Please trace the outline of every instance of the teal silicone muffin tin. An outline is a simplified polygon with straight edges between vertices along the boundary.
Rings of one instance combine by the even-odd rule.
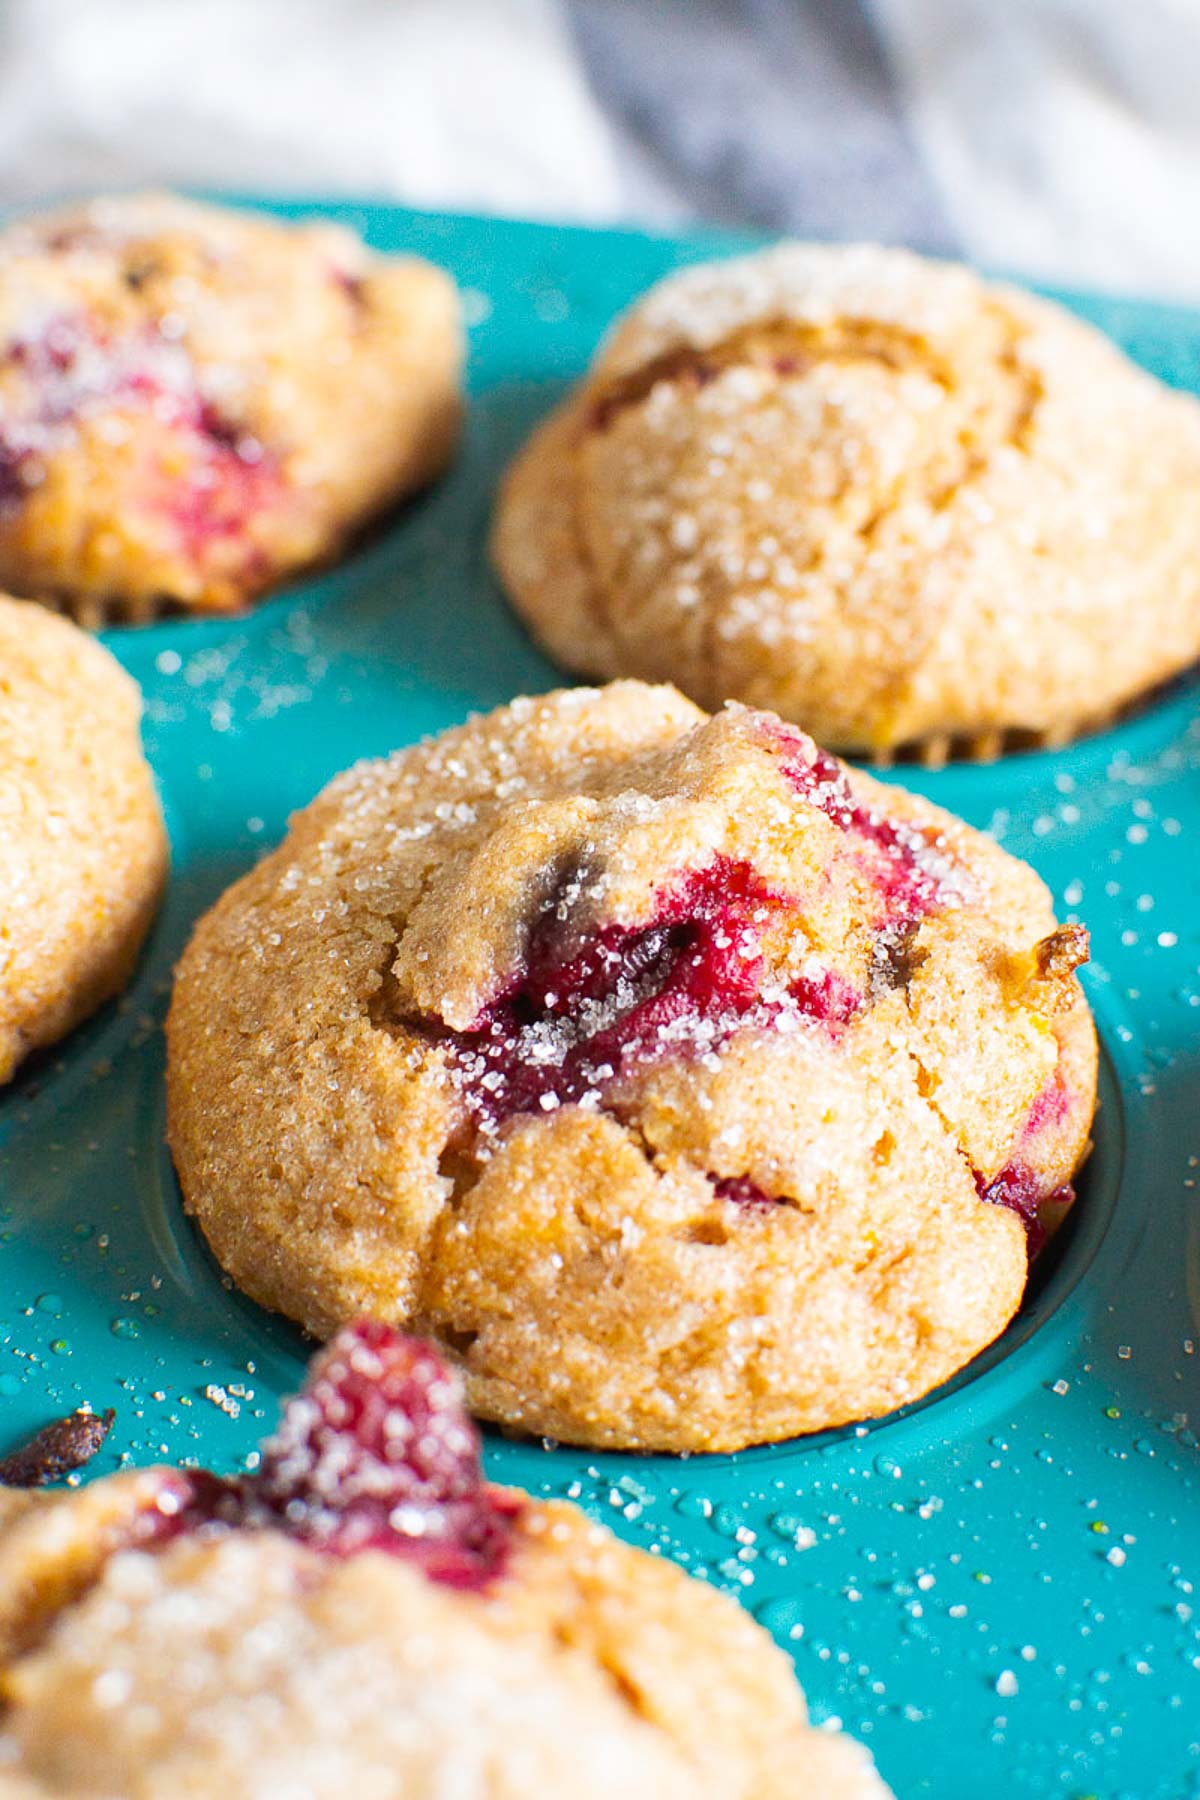
[[[1200,1215],[1196,1187],[1200,1149],[1200,863],[1200,729],[1193,686],[1183,685],[1121,727],[1063,750],[901,778],[996,836],[1042,872],[1065,915],[1091,926],[1094,960],[1084,976],[1103,1042],[1102,1102],[1078,1208],[1008,1333],[945,1389],[887,1421],[731,1457],[640,1457],[487,1439],[490,1472],[543,1494],[568,1495],[631,1541],[734,1593],[792,1654],[817,1719],[837,1719],[869,1744],[898,1795],[999,1800],[1014,1795],[1193,1800],[1200,1794],[1200,1455]],[[194,1458],[227,1471],[247,1455],[302,1372],[302,1336],[231,1291],[185,1218],[164,1142],[162,1023],[172,966],[197,915],[284,830],[286,818],[338,769],[560,680],[506,609],[485,561],[484,535],[496,481],[510,454],[583,366],[613,313],[672,266],[733,246],[729,238],[666,238],[422,215],[377,206],[289,206],[345,219],[383,249],[414,249],[448,266],[462,285],[470,324],[472,405],[462,452],[448,477],[343,565],[230,622],[177,620],[105,638],[146,690],[145,738],[165,803],[175,863],[167,901],[128,993],[0,1094],[0,1434],[7,1445],[81,1402],[117,1409],[116,1425],[91,1474],[129,1462]],[[1200,390],[1200,314],[1073,293],[1062,297],[1165,379]]]

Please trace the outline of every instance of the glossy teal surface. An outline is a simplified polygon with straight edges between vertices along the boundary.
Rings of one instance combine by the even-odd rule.
[[[1069,1236],[1005,1339],[939,1396],[868,1429],[728,1458],[635,1458],[490,1441],[491,1471],[537,1490],[573,1496],[635,1544],[654,1547],[738,1596],[792,1652],[818,1718],[836,1716],[869,1743],[898,1795],[982,1800],[1041,1795],[1196,1800],[1200,1751],[1200,1451],[1200,1208],[1195,1185],[1200,1144],[1200,734],[1192,685],[1123,727],[1063,752],[904,778],[1035,863],[1067,913],[1091,925],[1095,960],[1086,978],[1107,1052],[1097,1148]],[[0,1436],[8,1442],[83,1400],[119,1411],[101,1470],[123,1459],[195,1458],[228,1469],[250,1450],[303,1365],[300,1335],[229,1291],[185,1220],[163,1145],[161,1031],[170,969],[197,914],[282,831],[288,813],[355,757],[382,752],[557,678],[505,610],[485,564],[483,541],[491,494],[503,462],[586,359],[613,312],[664,270],[712,250],[714,239],[672,240],[338,207],[379,246],[415,248],[449,265],[467,292],[473,405],[464,451],[449,478],[349,563],[231,623],[175,622],[107,638],[147,691],[146,740],[164,795],[175,856],[171,892],[131,991],[0,1096]],[[1200,389],[1200,317],[1168,308],[1074,297],[1070,301],[1163,376]]]

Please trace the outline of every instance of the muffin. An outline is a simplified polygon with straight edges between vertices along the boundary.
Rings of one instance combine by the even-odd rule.
[[[52,601],[88,624],[109,618],[144,621],[168,605],[206,614],[238,610],[295,572],[334,556],[366,519],[430,479],[447,460],[458,430],[461,329],[456,291],[449,277],[423,260],[374,256],[351,232],[324,222],[297,226],[164,195],[99,199],[83,207],[22,219],[0,233],[0,581],[15,592]]]
[[[843,1735],[811,1729],[788,1660],[733,1602],[660,1560],[624,1546],[574,1508],[487,1484],[452,1375],[428,1348],[369,1322],[344,1330],[318,1359],[250,1476],[232,1481],[183,1469],[121,1474],[70,1494],[4,1494],[0,1510],[0,1796],[139,1796],[143,1800],[220,1795],[391,1800],[537,1800],[554,1793],[655,1796],[655,1800],[887,1800],[866,1752]]]
[[[1031,870],[937,807],[845,768],[776,716],[733,706],[710,718],[673,690],[628,683],[525,700],[337,779],[293,822],[286,840],[202,919],[178,969],[168,1026],[169,1135],[185,1201],[226,1271],[249,1295],[323,1335],[363,1311],[434,1336],[461,1364],[472,1410],[504,1425],[584,1445],[725,1451],[888,1412],[945,1380],[1002,1330],[1021,1302],[1031,1252],[1064,1213],[1087,1141],[1097,1079],[1094,1031],[1073,970],[1088,954],[1083,928],[1056,926],[1048,893]]]
[[[893,248],[786,244],[745,258],[683,270],[654,287],[617,325],[583,383],[538,429],[507,475],[494,528],[494,561],[516,609],[557,662],[588,675],[671,680],[706,708],[731,698],[777,711],[832,747],[885,760],[902,751],[935,763],[953,752],[987,757],[1006,745],[1061,742],[1105,720],[1200,657],[1200,406],[1139,371],[1099,333],[1051,303]]]
[[[0,596],[0,1082],[10,1080],[25,1054],[60,1038],[126,983],[156,908],[167,869],[167,841],[153,781],[139,738],[140,695],[136,685],[108,652],[70,623],[35,605]]]

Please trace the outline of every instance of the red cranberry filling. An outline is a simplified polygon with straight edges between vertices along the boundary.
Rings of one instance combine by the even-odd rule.
[[[249,1476],[228,1481],[205,1472],[184,1472],[182,1492],[171,1491],[159,1525],[139,1537],[161,1540],[208,1525],[276,1528],[325,1553],[340,1557],[375,1548],[417,1563],[429,1578],[460,1589],[479,1589],[503,1571],[521,1501],[487,1484],[482,1474],[478,1433],[462,1407],[458,1384],[448,1366],[430,1346],[379,1322],[364,1320],[343,1328],[315,1358],[300,1393],[285,1404],[277,1431],[263,1443],[259,1470]]]
[[[27,452],[23,451],[18,444],[10,441],[6,432],[0,427],[0,518],[11,512],[23,502],[28,490],[23,474]]]
[[[1047,1241],[1048,1233],[1042,1218],[1043,1208],[1065,1213],[1075,1201],[1075,1189],[1068,1183],[1048,1191],[1036,1173],[1021,1163],[1015,1162],[1005,1167],[989,1184],[979,1173],[975,1175],[976,1187],[981,1199],[993,1204],[1004,1206],[1015,1212],[1025,1226],[1030,1262],[1038,1255]]]
[[[1022,1142],[1026,1142],[1035,1137],[1046,1127],[1061,1124],[1067,1116],[1070,1106],[1070,1095],[1060,1073],[1057,1069],[1052,1078],[1035,1098],[1022,1132]]]
[[[18,370],[33,391],[34,404],[23,412],[8,406],[0,426],[0,517],[18,508],[37,477],[38,458],[57,447],[63,428],[77,415],[84,398],[108,386],[104,347],[76,316],[62,315],[46,322],[38,332],[8,342],[2,362]]]
[[[250,520],[279,489],[280,477],[277,468],[263,459],[249,460],[243,448],[244,439],[235,445],[198,424],[193,427],[209,444],[204,461],[190,481],[172,490],[166,508],[190,556],[198,561],[212,541],[240,536]],[[257,563],[257,553],[249,552],[250,562]]]
[[[1071,1096],[1060,1070],[1056,1070],[1051,1079],[1034,1099],[1012,1160],[989,1184],[979,1173],[975,1173],[976,1188],[982,1199],[1008,1207],[1020,1216],[1026,1228],[1030,1261],[1044,1248],[1049,1234],[1044,1218],[1063,1217],[1077,1198],[1070,1182],[1050,1190],[1023,1159],[1023,1153],[1045,1128],[1061,1124],[1070,1110]]]
[[[724,1178],[714,1181],[713,1186],[718,1197],[746,1207],[774,1206],[777,1202],[777,1197],[767,1193],[749,1177],[743,1176]]]
[[[184,349],[150,331],[139,337],[113,340],[97,322],[84,315],[63,314],[46,322],[39,331],[10,342],[4,360],[21,371],[31,390],[31,404],[0,424],[0,516],[15,509],[24,499],[40,459],[59,450],[69,429],[80,419],[102,408],[138,401],[165,424],[193,436],[202,454],[187,481],[171,482],[167,509],[191,554],[197,555],[210,540],[238,533],[281,478],[259,447],[197,392],[193,367]]]
[[[339,266],[335,266],[330,268],[330,277],[334,284],[344,295],[356,312],[363,310],[367,303],[367,278],[365,274],[352,272]]]
[[[1064,1215],[1075,1201],[1075,1190],[1069,1183],[1048,1191],[1033,1172],[1019,1163],[1007,1165],[989,1184],[976,1172],[975,1179],[980,1198],[990,1203],[1005,1206],[1017,1213],[1025,1227],[1030,1262],[1036,1257],[1047,1241],[1048,1231],[1041,1217],[1043,1208]],[[774,1206],[778,1199],[764,1190],[747,1175],[714,1180],[713,1185],[716,1196],[744,1207]]]
[[[575,1103],[599,1104],[605,1089],[639,1062],[670,1054],[699,1054],[718,1049],[741,1024],[767,1025],[803,1015],[837,1029],[859,1012],[865,998],[833,970],[816,971],[771,992],[761,950],[764,925],[791,901],[767,888],[749,865],[720,857],[659,896],[655,920],[643,927],[607,926],[574,952],[565,952],[554,905],[542,914],[532,932],[522,974],[465,1032],[437,1025],[425,1029],[451,1048],[462,1090],[477,1125],[489,1130],[513,1116]],[[902,978],[914,928],[930,909],[957,899],[947,862],[923,834],[855,800],[841,765],[788,725],[769,720],[765,730],[782,753],[781,768],[798,793],[855,838],[882,903],[878,963],[871,984]]]
[[[52,409],[62,404],[66,397],[54,388],[57,378],[78,375],[80,363],[87,354],[103,355],[105,347],[100,333],[75,315],[60,315],[50,320],[41,331],[30,336],[14,339],[6,351],[6,361],[21,369],[31,382],[47,390],[45,400]]]
[[[510,1117],[581,1101],[598,1102],[605,1088],[640,1062],[672,1054],[700,1055],[720,1047],[740,1024],[773,1024],[798,1015],[843,1025],[861,1006],[861,997],[833,971],[823,971],[772,992],[766,982],[762,943],[765,925],[791,903],[765,885],[749,865],[721,857],[660,895],[654,922],[643,926],[606,925],[572,955],[562,953],[562,928],[552,903],[532,931],[522,975],[466,1032],[437,1026],[433,1035],[451,1047],[463,1092],[478,1125],[491,1128]]]
[[[864,846],[871,877],[886,908],[883,921],[893,929],[918,922],[932,909],[956,902],[958,896],[947,860],[919,829],[894,819],[856,799],[839,762],[790,725],[773,719],[767,726],[768,737],[782,750],[780,769],[799,795],[826,815],[842,831],[853,834]]]

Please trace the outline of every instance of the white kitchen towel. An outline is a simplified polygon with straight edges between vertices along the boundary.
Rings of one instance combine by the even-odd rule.
[[[148,182],[232,189],[395,198],[430,207],[608,220],[622,208],[611,132],[592,98],[566,15],[555,0],[0,0],[0,197],[25,201],[47,193]]]
[[[867,236],[910,242],[1034,276],[1200,299],[1200,0],[856,0],[0,0],[0,198],[25,201],[58,192],[142,182],[395,198],[423,205],[549,217],[677,223],[698,218],[820,236]]]

